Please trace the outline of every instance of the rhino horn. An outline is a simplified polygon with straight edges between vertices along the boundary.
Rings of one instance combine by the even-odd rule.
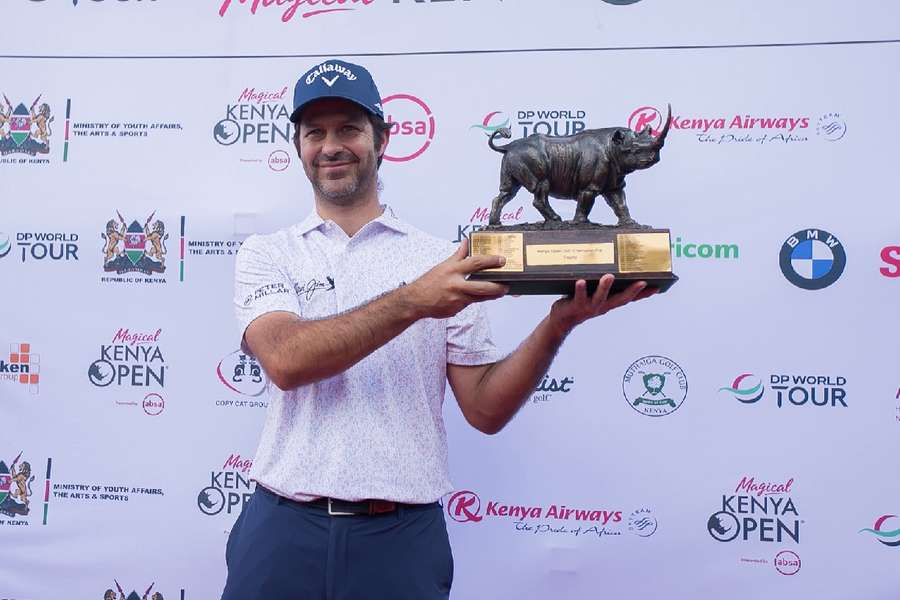
[[[669,104],[663,128],[660,132],[656,142],[657,149],[662,148],[663,144],[664,146],[665,139],[669,131],[671,120],[671,105]]]

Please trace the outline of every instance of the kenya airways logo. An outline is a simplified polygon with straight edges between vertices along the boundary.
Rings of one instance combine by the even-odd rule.
[[[463,490],[453,494],[447,504],[447,510],[448,514],[453,520],[461,523],[470,522],[479,522],[484,518],[479,514],[481,511],[481,502],[479,496],[473,492],[467,490]]]
[[[550,519],[562,521],[575,521],[598,522],[605,525],[622,522],[622,511],[569,508],[564,505],[552,504],[546,507],[538,505],[534,506],[510,504],[505,504],[498,501],[488,501],[482,514],[482,502],[478,494],[469,490],[463,490],[452,493],[446,504],[446,510],[451,519],[461,523],[480,522],[486,518],[504,518],[517,520],[534,519]]]
[[[634,131],[641,132],[645,127],[650,126],[652,136],[658,136],[662,128],[664,118],[662,113],[654,107],[648,106],[644,106],[633,111],[628,120],[628,127]]]
[[[671,129],[689,131],[694,134],[699,142],[720,144],[727,143],[755,143],[764,144],[774,142],[790,143],[797,142],[808,142],[813,136],[828,141],[836,141],[842,138],[846,129],[846,124],[839,113],[829,112],[818,118],[802,114],[744,114],[714,115],[672,114],[669,125]],[[634,110],[628,118],[628,127],[635,131],[641,131],[649,125],[655,137],[662,130],[665,118],[662,112],[655,107],[647,105]],[[816,127],[811,127],[811,122],[815,123]]]

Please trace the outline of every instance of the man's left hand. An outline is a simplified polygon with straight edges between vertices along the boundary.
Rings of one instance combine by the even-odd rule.
[[[552,306],[550,313],[551,320],[559,327],[562,332],[566,333],[579,324],[589,319],[600,315],[633,301],[649,297],[658,292],[658,288],[647,288],[646,282],[640,281],[633,283],[622,291],[610,296],[609,293],[614,281],[614,275],[606,274],[599,281],[595,291],[591,296],[587,296],[587,282],[583,280],[578,280],[575,285],[575,292],[573,296],[559,299]]]

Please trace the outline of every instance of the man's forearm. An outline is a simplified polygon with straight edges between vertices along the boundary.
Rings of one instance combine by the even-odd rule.
[[[485,373],[476,389],[475,401],[481,413],[487,416],[490,423],[486,429],[492,433],[498,431],[509,422],[525,401],[529,398],[548,369],[570,329],[556,322],[549,316],[544,319],[513,353],[493,365]]]
[[[270,378],[282,389],[291,389],[336,375],[346,370],[401,333],[420,317],[401,287],[400,288],[353,310],[333,317],[319,320],[297,320],[269,332],[270,359],[268,369]]]

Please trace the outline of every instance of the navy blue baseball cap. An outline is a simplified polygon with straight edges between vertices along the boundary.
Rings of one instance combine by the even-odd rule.
[[[299,121],[302,109],[309,103],[322,98],[342,98],[356,103],[372,114],[384,119],[380,94],[371,75],[364,67],[339,60],[332,59],[324,62],[307,71],[296,83],[294,93],[293,110],[289,120],[295,123]]]

